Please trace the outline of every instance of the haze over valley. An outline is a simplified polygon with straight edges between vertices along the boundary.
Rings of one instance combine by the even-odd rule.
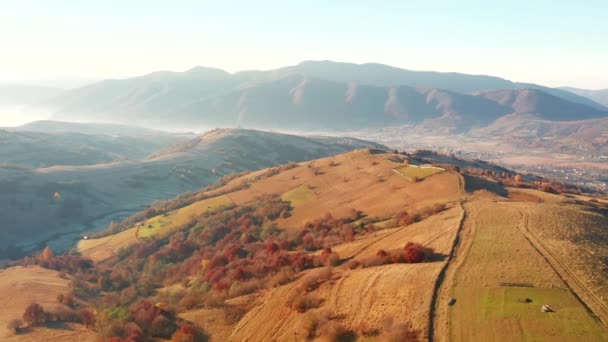
[[[219,2],[184,1],[177,3],[133,1],[48,2],[26,0],[0,4],[0,84],[0,326],[0,341],[132,342],[275,341],[369,342],[374,341],[608,341],[608,91],[606,3],[592,0],[572,3],[510,1],[490,5],[476,1],[420,3],[400,2]]]

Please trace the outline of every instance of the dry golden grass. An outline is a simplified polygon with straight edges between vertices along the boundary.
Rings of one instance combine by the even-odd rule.
[[[299,228],[307,221],[329,212],[336,217],[346,216],[354,209],[363,211],[368,215],[381,217],[393,215],[402,210],[413,211],[437,203],[447,203],[457,201],[460,195],[458,175],[447,172],[433,176],[432,180],[418,183],[409,182],[391,170],[402,165],[401,156],[389,154],[374,154],[367,150],[361,150],[302,164],[298,167],[282,172],[275,176],[257,181],[248,188],[230,194],[230,198],[237,204],[247,203],[264,194],[284,194],[300,186],[307,186],[315,196],[297,204],[290,218],[278,220],[279,226],[286,228]],[[227,190],[234,184],[238,184],[243,180],[235,179],[226,186]],[[335,166],[330,166],[330,161],[334,162]]]
[[[0,340],[5,341],[83,341],[96,341],[95,334],[78,324],[69,324],[57,326],[51,328],[43,327],[37,327],[29,331],[13,336],[6,328],[9,321],[21,318],[25,309],[30,303],[38,303],[48,310],[57,306],[57,294],[69,292],[69,279],[61,278],[58,272],[36,267],[13,267],[0,271],[0,293],[2,297],[2,307],[0,311]]]
[[[302,326],[310,315],[320,315],[324,312],[340,318],[336,322],[362,336],[362,327],[369,331],[381,330],[384,318],[391,316],[412,324],[414,329],[419,330],[423,336],[427,330],[430,303],[435,280],[443,264],[443,260],[429,263],[413,264],[397,264],[351,270],[344,266],[334,267],[334,275],[313,292],[315,296],[323,300],[319,308],[302,313],[289,307],[288,302],[293,291],[305,281],[306,276],[302,276],[298,281],[282,286],[270,291],[260,305],[254,308],[239,322],[229,340],[236,341],[248,340],[252,341],[283,340],[303,340]],[[403,247],[407,241],[420,242],[442,254],[448,253],[453,242],[462,212],[458,206],[421,222],[409,226],[390,229],[333,248],[343,258],[360,258],[375,254],[380,249],[388,250]],[[280,320],[271,318],[281,316]]]
[[[531,244],[521,230],[526,223],[524,216],[518,207],[522,205],[530,206],[531,204],[486,201],[466,204],[468,226],[473,232],[470,248],[462,254],[463,261],[455,274],[451,295],[456,301],[449,309],[449,330],[444,339],[452,341],[485,341],[494,339],[498,336],[507,340],[521,340],[529,338],[535,340],[544,340],[548,339],[565,341],[574,339],[593,340],[602,340],[608,337],[606,329],[586,311],[585,307],[580,303],[544,256]],[[555,308],[556,312],[550,314],[542,313],[540,308],[545,303]],[[520,303],[521,298],[530,298],[532,303]]]

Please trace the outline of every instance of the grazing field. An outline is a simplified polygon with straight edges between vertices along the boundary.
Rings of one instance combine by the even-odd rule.
[[[141,238],[154,236],[159,234],[162,235],[169,233],[175,229],[179,228],[191,221],[193,217],[198,216],[206,212],[215,210],[224,206],[228,206],[232,203],[229,197],[225,195],[215,197],[199,201],[187,206],[163,215],[156,216],[143,222],[139,231],[139,237]]]
[[[306,185],[302,185],[283,194],[281,197],[284,201],[289,201],[294,208],[300,204],[315,198],[314,192]]]
[[[408,165],[395,170],[411,180],[417,180],[415,179],[421,180],[431,176],[438,173],[444,172],[444,170],[440,168],[434,167],[421,167],[412,165]]]
[[[481,341],[494,340],[498,337],[502,340],[550,340],[566,341],[577,339],[589,341],[600,341],[608,339],[608,332],[604,326],[588,312],[584,305],[579,301],[545,258],[537,251],[520,230],[526,223],[516,205],[509,203],[494,203],[490,201],[466,204],[469,215],[465,227],[472,230],[473,237],[463,262],[456,271],[451,296],[454,301],[449,309],[449,331],[447,339],[451,341]],[[556,312],[546,313],[541,312],[541,305],[550,305]]]
[[[362,211],[370,217],[390,217],[403,210],[413,211],[439,203],[448,203],[457,201],[460,197],[459,175],[451,172],[443,172],[433,177],[433,181],[416,183],[405,180],[403,176],[397,174],[392,170],[402,165],[403,156],[386,153],[373,153],[369,150],[359,150],[328,158],[320,159],[305,163],[301,163],[296,167],[256,181],[246,188],[230,192],[230,190],[243,183],[248,176],[244,176],[233,180],[223,187],[212,192],[229,191],[230,197],[236,205],[248,203],[261,195],[276,194],[295,198],[296,202],[289,218],[277,220],[278,227],[289,229],[300,228],[306,221],[317,218],[329,212],[335,217],[349,216],[353,209]],[[306,187],[311,193],[302,189]]]

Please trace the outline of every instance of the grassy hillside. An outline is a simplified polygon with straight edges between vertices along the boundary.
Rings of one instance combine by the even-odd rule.
[[[36,131],[31,131],[26,128],[23,130],[0,130],[0,160],[2,165],[12,165],[33,168],[49,167],[58,165],[67,166],[93,165],[113,162],[113,161],[142,159],[164,146],[189,138],[187,135],[182,135],[162,133],[136,136],[96,135],[66,132],[59,132],[47,133]]]
[[[145,336],[170,337],[182,323],[215,341],[320,340],[396,341],[411,340],[463,340],[467,341],[545,339],[602,341],[608,336],[605,286],[608,274],[604,260],[608,255],[605,245],[608,201],[579,195],[550,194],[563,190],[506,172],[473,168],[485,165],[426,152],[417,155],[397,154],[375,149],[365,149],[321,159],[290,164],[231,177],[206,189],[175,198],[139,214],[118,227],[124,231],[80,242],[78,252],[96,262],[91,269],[70,269],[74,256],[58,260],[29,259],[24,262],[67,271],[79,279],[72,291],[96,306],[98,323],[96,330],[104,336],[130,336],[128,331],[107,328],[137,324]],[[439,162],[444,170],[413,182],[399,174],[406,161],[411,165]],[[143,317],[163,324],[163,330],[154,329]],[[541,312],[542,305],[548,305],[553,312]],[[447,164],[457,162],[463,171]]]
[[[9,165],[0,166],[0,205],[8,209],[0,212],[0,223],[4,228],[0,233],[0,250],[13,244],[28,249],[39,247],[38,243],[49,241],[56,250],[66,250],[74,246],[81,234],[103,229],[111,223],[144,209],[147,205],[190,191],[195,191],[218,180],[225,175],[248,170],[255,170],[294,161],[302,161],[344,152],[363,147],[376,147],[381,145],[354,139],[321,137],[304,137],[282,134],[234,129],[236,130],[217,130],[153,153],[146,159],[116,161],[111,163],[81,166],[75,165],[34,168],[26,168]]]

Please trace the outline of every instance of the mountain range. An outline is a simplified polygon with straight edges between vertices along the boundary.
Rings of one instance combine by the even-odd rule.
[[[592,90],[583,89],[570,87],[564,87],[559,88],[570,92],[590,99],[604,106],[608,106],[608,89]]]
[[[185,128],[226,127],[239,127],[302,130],[337,129],[352,129],[409,124],[435,129],[444,132],[466,132],[472,128],[486,126],[505,115],[514,114],[533,114],[540,119],[554,121],[570,121],[608,117],[608,109],[599,103],[566,90],[525,83],[515,83],[499,77],[406,70],[379,64],[354,64],[325,61],[309,61],[292,66],[266,71],[244,71],[231,74],[220,69],[199,67],[182,72],[161,71],[129,79],[103,81],[84,87],[66,91],[41,104],[54,110],[54,119],[102,121],[127,123],[136,121],[144,126]]]

